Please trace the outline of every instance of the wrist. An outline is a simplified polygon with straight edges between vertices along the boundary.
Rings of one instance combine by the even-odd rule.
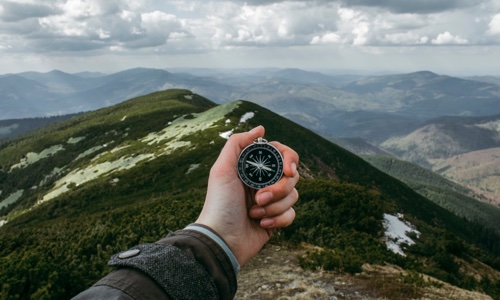
[[[230,260],[236,275],[240,272],[240,265],[238,260],[226,241],[213,229],[206,225],[197,223],[193,223],[184,228],[186,230],[191,230],[199,232],[205,235],[211,239],[220,246]]]

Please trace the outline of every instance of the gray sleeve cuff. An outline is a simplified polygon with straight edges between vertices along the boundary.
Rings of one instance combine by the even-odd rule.
[[[213,231],[205,227],[198,224],[191,224],[184,228],[186,230],[191,230],[199,232],[209,237],[210,238],[220,246],[224,251],[230,260],[234,270],[235,274],[238,275],[240,270],[240,266],[235,256],[226,243],[222,238]]]
[[[202,265],[198,264],[195,259],[187,255],[177,247],[167,244],[153,243],[155,244],[141,244],[129,250],[113,256],[108,264],[111,266],[124,267],[134,267],[144,272],[154,279],[173,299],[206,299],[207,295],[218,295],[217,288],[207,272]],[[189,293],[185,292],[189,289]],[[214,299],[220,298],[218,296]]]

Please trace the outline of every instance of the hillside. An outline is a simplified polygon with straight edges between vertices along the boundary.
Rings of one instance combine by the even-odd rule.
[[[489,193],[498,194],[500,190],[500,180],[498,180],[498,171],[500,164],[497,155],[500,144],[500,115],[482,117],[443,117],[428,121],[425,125],[408,134],[390,138],[380,144],[381,148],[407,161],[413,162],[433,170],[442,175],[472,188],[476,188]],[[495,197],[490,197],[493,201]]]
[[[56,116],[52,117],[42,118],[11,119],[7,120],[0,120],[0,145],[4,140],[13,138],[34,130],[48,125],[57,122],[64,121],[76,115],[72,114],[70,115]]]
[[[48,126],[2,146],[0,150],[0,225],[0,280],[3,284],[1,293],[7,298],[66,299],[84,289],[109,270],[105,265],[109,255],[141,242],[152,242],[192,222],[201,208],[209,170],[223,145],[228,132],[244,131],[261,124],[266,127],[267,139],[280,141],[294,148],[301,156],[299,168],[302,178],[298,186],[300,200],[296,207],[297,218],[293,225],[275,234],[272,244],[304,251],[296,260],[302,269],[320,269],[341,274],[355,274],[363,271],[363,264],[385,265],[393,264],[410,272],[397,278],[403,288],[440,286],[418,274],[426,274],[453,285],[491,295],[497,299],[500,295],[500,238],[496,232],[480,224],[466,221],[415,192],[405,184],[378,170],[360,158],[312,132],[262,107],[248,101],[237,101],[218,105],[188,90],[167,90],[132,99],[111,107],[80,115],[66,121]],[[408,228],[408,232],[396,233],[395,228]],[[253,117],[242,119],[247,112],[253,112]],[[374,293],[382,288],[373,286]]]
[[[442,160],[437,161],[433,166],[433,169],[444,176],[467,186],[475,187],[488,192],[500,195],[500,147],[482,150],[473,151]]]
[[[446,209],[473,222],[478,222],[495,229],[500,232],[500,206],[495,206],[481,202],[478,199],[485,201],[484,196],[479,195],[472,191],[437,174],[430,170],[408,162],[400,160],[396,158],[385,155],[362,155],[363,158],[379,169],[403,181],[420,194],[424,196]]]

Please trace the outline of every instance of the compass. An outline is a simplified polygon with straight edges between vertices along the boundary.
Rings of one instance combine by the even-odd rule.
[[[264,138],[258,138],[241,152],[238,159],[238,174],[243,183],[254,189],[260,189],[273,184],[279,181],[283,174],[283,159],[281,154],[277,148],[270,144]]]

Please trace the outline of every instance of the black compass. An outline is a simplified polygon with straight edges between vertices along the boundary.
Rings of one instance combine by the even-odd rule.
[[[254,189],[259,189],[273,184],[279,181],[283,174],[283,159],[281,154],[277,148],[270,144],[264,138],[258,138],[250,145],[243,149],[238,159],[238,174],[243,183]]]

